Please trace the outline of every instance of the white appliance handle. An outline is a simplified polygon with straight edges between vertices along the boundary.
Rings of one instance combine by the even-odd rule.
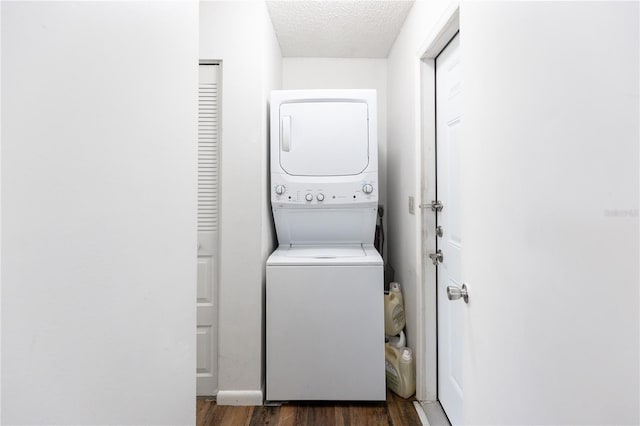
[[[281,133],[282,151],[287,152],[291,150],[291,116],[282,116],[281,123]]]

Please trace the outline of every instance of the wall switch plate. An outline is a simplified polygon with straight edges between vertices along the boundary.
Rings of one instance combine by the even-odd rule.
[[[409,213],[411,214],[415,214],[415,200],[413,196],[409,196],[408,202],[409,208]]]

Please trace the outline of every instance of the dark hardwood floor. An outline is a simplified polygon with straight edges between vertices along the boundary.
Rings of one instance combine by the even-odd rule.
[[[218,406],[213,399],[205,398],[197,398],[197,426],[217,425],[224,426],[239,426],[243,425],[252,426],[264,425],[273,426],[343,426],[358,425],[367,426],[390,425],[422,425],[413,405],[413,397],[406,400],[387,390],[387,397],[386,402],[374,403],[336,403],[314,402],[302,403],[296,402],[284,404],[278,407],[268,406],[248,407],[226,406]]]

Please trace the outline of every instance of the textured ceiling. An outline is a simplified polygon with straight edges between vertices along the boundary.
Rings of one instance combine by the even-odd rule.
[[[414,1],[375,1],[371,0],[313,1],[280,1],[266,1],[266,4],[284,57],[351,57],[386,58],[393,43]]]

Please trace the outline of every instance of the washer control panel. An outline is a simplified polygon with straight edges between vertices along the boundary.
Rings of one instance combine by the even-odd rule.
[[[341,205],[366,201],[376,201],[378,194],[376,182],[370,181],[359,181],[361,182],[343,183],[329,183],[319,184],[297,183],[285,183],[273,182],[271,186],[271,196],[272,202],[280,204],[311,205],[324,205],[341,204]]]

